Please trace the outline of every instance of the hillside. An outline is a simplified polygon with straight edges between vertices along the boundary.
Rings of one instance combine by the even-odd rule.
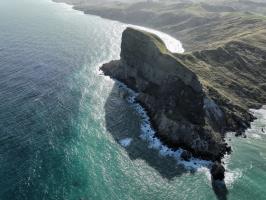
[[[111,19],[137,25],[141,25],[163,31],[181,40],[186,51],[204,50],[217,47],[227,42],[248,36],[266,29],[266,3],[262,1],[234,0],[220,0],[213,2],[204,0],[192,1],[171,0],[150,2],[123,0],[118,1],[104,0],[95,2],[88,0],[54,0],[58,2],[66,2],[74,5],[74,9],[81,10],[88,14],[92,14]]]

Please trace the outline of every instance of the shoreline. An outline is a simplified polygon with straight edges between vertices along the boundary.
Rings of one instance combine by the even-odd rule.
[[[181,46],[184,51],[178,53],[184,53],[186,48],[185,48],[183,43],[172,33],[174,32],[168,31],[170,32],[163,30],[165,29],[158,27],[160,26],[151,26],[145,23],[132,23],[132,21],[130,20],[123,20],[122,18],[116,17],[110,17],[104,16],[98,13],[91,11],[93,12],[88,12],[77,7],[77,6],[67,2],[62,1],[50,0],[51,1],[58,4],[63,4],[68,6],[71,7],[72,10],[78,11],[85,15],[89,15],[99,17],[103,19],[109,20],[117,22],[128,25],[129,26],[137,28],[141,28],[141,30],[153,30],[153,31],[162,33],[177,40],[181,43]],[[176,53],[178,52],[174,52],[172,53]]]
[[[142,127],[142,132],[147,132],[155,134],[154,130],[151,128],[151,124],[148,117],[147,113],[143,107],[134,100],[136,99],[133,98],[130,103],[135,104],[137,111],[141,116],[142,114],[143,122],[149,122],[145,124],[147,125]],[[59,2],[71,6],[72,10],[80,11],[86,15],[88,15],[86,14],[92,15],[106,19],[114,21],[114,20],[119,22],[126,23],[128,23],[121,20],[120,20],[104,17],[96,14],[86,13],[85,11],[77,9],[75,6],[72,6],[70,4],[62,2]],[[154,148],[158,150],[158,148],[160,148],[162,149],[158,151],[161,153],[161,151],[165,153],[165,155],[177,155],[173,150],[171,153],[171,149],[161,144],[154,147]],[[141,27],[138,25],[129,24],[128,26],[137,27],[143,28],[143,30],[148,29],[148,32],[150,28],[142,27]],[[156,138],[156,139],[160,140],[155,142],[155,143],[159,142],[161,143],[160,139]],[[150,139],[152,138],[151,134],[149,137],[148,135],[148,139]],[[180,160],[180,153],[181,155],[180,151],[179,158]],[[53,2],[58,3],[58,2],[53,1]],[[161,32],[164,34],[167,34],[163,32]],[[141,106],[139,107],[139,109],[137,105]],[[224,138],[226,138],[226,133],[225,136]],[[127,144],[126,140],[125,143],[126,144]],[[173,38],[175,39],[174,36]],[[144,135],[143,137],[145,138]],[[130,141],[129,144],[130,146]],[[159,30],[158,32],[160,32]],[[179,51],[178,53],[180,53]],[[263,107],[262,105],[261,107]],[[147,117],[144,117],[145,116]],[[147,141],[147,138],[146,139]]]
[[[170,34],[159,29],[154,28],[139,24],[132,24],[132,23],[121,20],[114,19],[101,16],[96,14],[86,13],[85,11],[77,9],[74,5],[64,2],[58,2],[53,0],[49,0],[52,2],[58,4],[62,4],[68,7],[68,9],[71,9],[80,12],[85,15],[89,15],[101,18],[107,20],[109,20],[124,24],[126,29],[126,27],[131,27],[146,31],[155,34],[161,38],[164,42],[170,52],[175,53],[181,54],[186,52],[181,41]]]
[[[99,68],[106,63],[120,58],[121,42],[121,35],[126,25],[115,21],[84,13],[74,9],[67,4],[44,0],[16,0],[12,1],[4,0],[0,4],[2,20],[0,26],[6,28],[1,31],[3,48],[0,52],[2,59],[2,76],[3,88],[2,111],[3,144],[1,149],[2,155],[2,192],[0,192],[0,199],[33,199],[42,197],[48,200],[63,198],[76,200],[105,199],[109,200],[144,199],[164,200],[187,199],[195,200],[199,199],[222,200],[253,199],[264,200],[266,183],[266,110],[266,106],[258,110],[248,110],[257,118],[245,133],[247,137],[236,137],[232,131],[226,134],[225,140],[232,148],[232,152],[220,161],[225,170],[223,181],[214,181],[211,171],[214,163],[208,160],[198,159],[196,154],[189,155],[186,147],[165,138],[163,134],[181,138],[190,133],[189,129],[184,135],[179,131],[165,128],[153,117],[165,112],[158,105],[168,105],[175,93],[182,102],[189,102],[194,96],[179,95],[179,89],[190,91],[183,83],[178,86],[157,83],[161,75],[154,70],[158,63],[162,78],[168,76],[162,75],[167,71],[177,78],[177,74],[168,68],[167,61],[159,62],[155,59],[149,66],[140,65],[142,60],[137,59],[138,49],[145,52],[153,51],[137,44],[140,38],[135,33],[136,40],[132,40],[132,55],[129,51],[126,55],[136,59],[135,67],[146,68],[144,72],[136,76],[136,86],[145,87],[145,82],[140,81],[141,76],[151,83],[155,83],[161,87],[160,89],[149,88],[148,90],[134,87],[129,77],[135,74],[134,66],[127,68],[128,80],[114,74],[124,67],[113,70],[114,79],[104,74]],[[236,65],[215,65],[220,61],[231,60],[222,51],[193,54],[187,52],[171,56],[187,66],[189,61],[210,55],[214,55],[213,66],[227,72]],[[259,92],[255,95],[252,84],[245,89],[239,82],[246,81],[236,74],[235,84],[230,84],[230,73],[228,82],[221,77],[221,82],[233,92],[224,95],[234,95],[233,88],[237,86],[239,92],[244,90],[252,95],[244,101],[252,103],[260,96],[260,85],[256,85]],[[266,76],[266,71],[261,70],[262,74],[257,73],[258,68],[254,65],[254,71],[244,64],[238,68],[250,78],[256,73],[258,80]],[[192,65],[199,69],[205,65],[211,72],[207,72],[209,86],[221,92],[211,80],[215,75],[211,67],[203,62]],[[184,106],[176,109],[170,108],[173,113],[191,113],[197,119],[198,108],[190,109]],[[143,93],[153,95],[158,103],[144,102]],[[95,3],[114,0],[63,0]],[[266,56],[258,57],[253,51],[254,60]],[[237,46],[236,52],[241,52],[241,46]],[[188,104],[196,105],[199,100]],[[177,124],[184,125],[175,118]],[[182,73],[181,78],[185,77],[187,73]],[[265,133],[260,131],[264,127]],[[203,138],[206,142],[210,138]],[[233,51],[228,51],[233,56]],[[126,60],[122,60],[126,66]]]
[[[177,163],[182,165],[188,170],[198,170],[203,167],[210,169],[213,163],[214,162],[210,161],[193,157],[188,161],[183,160],[180,155],[185,151],[181,148],[178,148],[175,150],[164,145],[162,141],[156,136],[156,132],[154,129],[147,112],[143,106],[136,100],[138,93],[128,87],[128,86],[121,82],[115,79],[111,78],[111,79],[117,83],[118,83],[119,87],[126,91],[127,92],[129,96],[126,100],[133,108],[136,112],[141,120],[141,131],[140,138],[143,140],[147,141],[149,144],[149,148],[156,150],[158,150],[159,154],[163,156],[168,156],[172,157],[176,159]]]
[[[181,40],[185,49],[189,52],[196,51],[200,51],[208,49],[215,49],[226,43],[233,40],[244,39],[245,35],[252,35],[255,31],[259,35],[264,34],[263,27],[266,27],[266,16],[264,19],[262,14],[256,11],[256,5],[250,5],[243,1],[236,2],[236,5],[227,0],[222,0],[216,3],[212,2],[205,2],[203,3],[191,1],[187,2],[181,1],[171,1],[171,0],[151,2],[141,1],[134,2],[126,1],[103,1],[104,3],[100,4],[96,2],[89,1],[67,0],[51,0],[57,3],[65,3],[72,6],[72,9],[80,11],[86,14],[94,15],[103,18],[128,24],[132,24],[158,30]],[[253,12],[248,12],[240,8],[246,6],[252,6],[251,10],[255,9]],[[223,8],[224,4],[228,4],[229,11]],[[211,9],[216,5],[217,9],[213,10]]]
[[[146,141],[149,145],[148,147],[158,152],[158,154],[164,157],[170,157],[175,159],[177,165],[182,165],[186,171],[191,172],[197,172],[205,174],[210,184],[212,181],[212,179],[210,170],[214,163],[213,161],[206,160],[198,158],[192,156],[190,160],[186,161],[181,158],[181,155],[184,150],[181,148],[174,149],[170,148],[163,144],[159,137],[156,136],[156,133],[152,126],[152,124],[145,108],[140,105],[136,99],[139,94],[120,81],[110,77],[104,75],[102,71],[100,70],[102,76],[109,80],[111,80],[117,83],[119,87],[119,90],[123,90],[127,93],[128,97],[125,99],[130,106],[132,106],[133,110],[136,112],[140,119],[141,123],[141,132],[139,136],[142,140]],[[231,157],[231,154],[226,154],[221,160],[225,168],[225,177],[224,182],[219,182],[223,185],[231,186],[237,179],[241,178],[243,174],[242,170],[236,169],[230,169],[229,165]],[[130,146],[133,140],[131,137],[127,137],[119,141],[119,145],[126,149]],[[230,136],[235,137],[233,133],[227,133],[225,137],[226,141],[228,141],[228,134],[233,134]],[[266,114],[266,111],[266,105],[264,110]],[[260,110],[255,111],[261,111]],[[265,120],[266,116],[265,114]]]

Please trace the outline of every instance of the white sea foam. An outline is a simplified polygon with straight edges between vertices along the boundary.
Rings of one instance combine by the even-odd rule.
[[[247,136],[254,139],[261,139],[262,137],[262,135],[266,134],[266,106],[265,106],[260,109],[257,110],[253,109],[250,110],[253,115],[258,118],[253,122],[251,124],[251,128],[249,128],[246,132]],[[226,170],[225,175],[225,182],[228,186],[232,185],[235,181],[236,180],[242,177],[244,171],[239,168],[233,169],[229,169],[229,165],[231,157],[230,155],[226,155],[222,161],[224,162],[224,166]],[[265,132],[262,131],[263,128]]]
[[[182,165],[185,169],[199,172],[204,173],[209,181],[211,182],[211,178],[210,169],[213,163],[209,161],[196,158],[192,158],[190,161],[186,161],[180,158],[183,151],[180,147],[178,150],[174,150],[162,144],[159,138],[155,137],[155,132],[151,125],[149,116],[145,110],[140,104],[136,102],[136,97],[139,95],[124,84],[118,81],[119,87],[127,91],[129,95],[127,100],[136,111],[139,115],[141,119],[141,131],[140,138],[146,141],[148,141],[149,147],[153,149],[158,150],[161,156],[169,156],[175,158],[178,165]],[[242,170],[237,168],[233,170],[229,169],[230,155],[226,155],[223,160],[225,169],[225,177],[224,181],[227,186],[231,186],[234,182],[242,176]]]
[[[159,138],[155,137],[155,132],[151,125],[149,116],[148,116],[146,111],[145,110],[140,104],[136,102],[136,98],[138,94],[129,88],[124,84],[118,81],[119,87],[127,91],[129,95],[127,99],[127,100],[136,111],[139,115],[141,119],[141,129],[140,138],[148,142],[149,146],[148,147],[159,151],[160,155],[165,156],[169,156],[175,158],[177,164],[184,166],[187,170],[200,171],[204,168],[210,168],[212,164],[212,162],[195,158],[191,158],[191,160],[190,161],[186,161],[181,159],[181,155],[183,151],[183,149],[179,148],[178,150],[174,150],[162,144],[162,143]]]
[[[266,106],[261,107],[263,108],[257,110],[253,109],[250,110],[253,115],[258,118],[255,121],[251,123],[251,128],[246,131],[247,135],[256,139],[260,139],[261,137],[261,135],[265,135],[266,133]]]
[[[154,34],[160,37],[164,42],[169,51],[171,51],[173,53],[183,53],[185,51],[183,47],[181,42],[175,38],[165,33],[152,29],[140,26],[132,25],[128,25],[131,27],[146,31]]]
[[[48,1],[48,3],[51,3],[55,5],[56,6],[60,6],[62,9],[62,11],[66,11],[77,12],[75,11],[77,10],[73,9],[73,5],[68,4],[64,2],[54,2],[53,0],[49,0],[51,1]],[[43,3],[47,3],[47,1],[43,1]]]
[[[249,136],[255,139],[262,139],[262,136],[260,134],[256,134],[254,133]],[[264,134],[266,133],[261,133]]]
[[[253,122],[251,124],[251,128],[249,128],[246,132],[247,136],[252,138],[253,139],[261,139],[262,137],[262,135],[266,134],[266,106],[265,106],[260,109],[256,110],[254,109],[250,110],[253,115],[258,118]],[[225,183],[230,186],[236,180],[242,177],[243,173],[243,171],[239,168],[234,169],[229,171],[230,155],[226,155],[224,159],[223,160],[226,171],[225,174]],[[264,132],[261,130],[264,129]]]
[[[75,12],[77,11],[73,9],[73,5],[72,5],[65,3],[61,2],[63,3],[60,3],[60,4],[63,8],[64,9],[68,11],[73,11],[71,12],[75,11]]]
[[[228,171],[230,170],[226,170],[225,175],[225,177],[224,182],[225,182],[227,186],[231,186],[236,180],[242,177],[242,170],[237,168],[237,169],[232,170]]]
[[[125,30],[126,28],[127,27],[131,27],[150,32],[160,37],[164,42],[169,51],[170,51],[173,53],[184,53],[185,50],[184,49],[181,42],[175,38],[167,34],[160,31],[149,28],[144,27],[130,24],[126,24],[124,27]],[[83,13],[85,12],[74,9],[74,6],[63,2],[58,3],[54,2],[51,0],[51,2],[59,5],[62,6],[65,11],[69,11],[74,12],[77,14],[85,14]],[[113,29],[113,34],[119,33],[120,35],[120,31],[117,32],[117,29]],[[123,26],[125,24],[117,22],[119,25],[119,27]]]
[[[133,140],[132,138],[123,138],[125,139],[121,139],[119,142],[123,147],[127,147],[130,146],[130,145]]]
[[[229,169],[229,165],[231,158],[231,156],[229,155],[225,155],[225,156],[222,161],[223,161],[226,172],[225,170],[225,177],[224,182],[225,180],[226,185],[231,186],[235,181],[235,180],[239,179],[242,175],[242,170],[238,168],[234,169]]]

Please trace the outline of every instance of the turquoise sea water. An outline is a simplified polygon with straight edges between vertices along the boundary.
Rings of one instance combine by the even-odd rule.
[[[139,137],[141,120],[132,106],[123,98],[126,94],[120,87],[107,77],[102,76],[98,69],[101,64],[110,60],[119,58],[121,34],[126,25],[92,16],[85,15],[62,4],[53,3],[47,0],[0,0],[0,189],[0,200],[96,200],[107,199],[111,200],[174,199],[266,199],[266,135],[261,132],[266,123],[265,110],[254,112],[260,119],[253,123],[253,128],[247,132],[248,139],[236,138],[229,134],[230,142],[233,146],[233,154],[224,160],[227,166],[226,181],[228,193],[219,195],[213,189],[207,168],[199,168],[197,172],[185,170],[177,165],[175,160],[162,155],[159,151],[151,149],[149,144]]]

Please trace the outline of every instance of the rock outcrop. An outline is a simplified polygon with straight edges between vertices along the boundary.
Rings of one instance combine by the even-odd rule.
[[[225,169],[221,163],[217,162],[215,162],[212,167],[211,170],[212,179],[215,180],[220,180],[220,181],[224,179],[225,177]]]
[[[121,59],[103,65],[101,68],[104,73],[124,83],[139,93],[137,99],[147,110],[153,125],[157,132],[157,136],[167,145],[172,148],[176,148],[180,147],[192,153],[194,156],[215,161],[220,161],[224,154],[230,152],[231,148],[224,142],[224,134],[229,131],[233,131],[240,134],[249,127],[251,122],[255,119],[249,111],[250,108],[259,108],[266,100],[265,76],[266,72],[265,63],[266,53],[265,49],[248,45],[245,41],[230,42],[223,46],[216,49],[180,54],[173,54],[168,51],[162,40],[153,34],[131,28],[127,28],[123,33],[121,48]]]
[[[183,155],[183,159],[188,159],[189,152],[196,156],[219,161],[223,154],[232,150],[224,142],[223,138],[225,133],[231,131],[236,132],[236,135],[241,135],[255,118],[249,111],[250,108],[259,109],[266,101],[266,24],[265,11],[266,5],[263,0],[239,1],[222,0],[218,2],[206,1],[202,2],[196,1],[146,1],[142,2],[114,1],[104,1],[105,3],[89,0],[84,1],[76,0],[53,0],[57,2],[66,2],[73,5],[75,9],[82,11],[87,14],[91,14],[127,23],[149,27],[165,32],[181,40],[183,45],[188,52],[184,54],[173,54],[169,53],[160,39],[151,34],[131,29],[126,30],[123,35],[121,60],[108,63],[102,67],[104,73],[125,83],[133,89],[139,92],[138,100],[148,111],[158,135],[169,147],[181,147],[187,150]],[[222,167],[219,171],[223,173]]]
[[[168,51],[161,39],[154,35],[146,32],[129,28],[124,31],[122,38],[121,53],[121,60],[115,61],[105,64],[101,68],[105,74],[110,76],[123,82],[133,89],[139,92],[138,100],[147,110],[158,135],[164,143],[171,147],[181,147],[193,153],[193,155],[207,159],[214,160],[220,159],[223,154],[227,151],[227,146],[224,142],[222,136],[218,131],[225,122],[224,114],[215,103],[214,101],[207,96],[196,74],[183,64],[173,55]]]

